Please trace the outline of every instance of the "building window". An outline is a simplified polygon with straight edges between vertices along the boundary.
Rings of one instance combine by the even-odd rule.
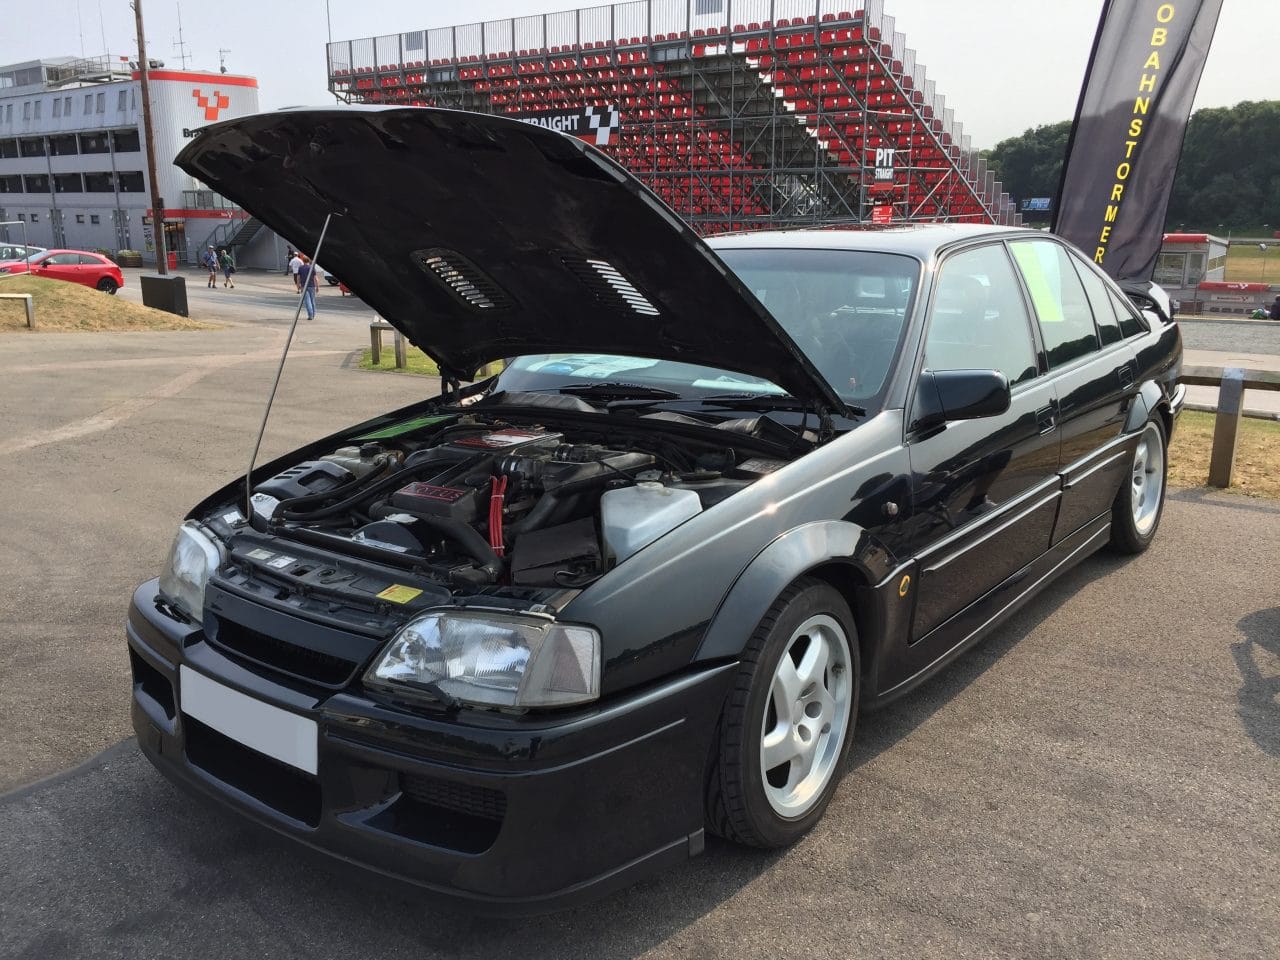
[[[20,213],[17,215],[17,219],[22,222],[26,221],[26,213]]]
[[[38,120],[42,118],[42,105],[43,101],[38,100],[34,102],[34,119]]]
[[[62,102],[61,98],[54,98],[53,103],[53,117],[57,118],[61,116],[62,108]]]
[[[77,143],[75,135],[62,135],[49,137],[49,143],[50,155],[54,156],[73,155],[77,153]]]
[[[35,213],[30,213],[30,222],[35,223],[39,223],[39,214]]]
[[[26,101],[23,105],[23,119],[29,121],[31,118],[31,101]]]
[[[105,112],[105,92],[98,92],[96,96],[96,112],[100,114]]]
[[[111,172],[104,172],[100,173],[84,173],[84,182],[85,192],[109,193],[114,192],[114,182]]]
[[[21,177],[17,175],[0,176],[0,193],[22,193],[22,184]]]
[[[0,140],[0,158],[7,159],[15,158],[19,157],[18,141],[11,139]]]
[[[24,186],[25,193],[49,193],[49,179],[47,175],[43,174],[38,175],[27,175],[23,176]]]
[[[96,214],[92,214],[90,217],[90,224],[96,225],[100,223],[100,216]]]
[[[136,129],[125,131],[117,131],[112,134],[112,144],[116,153],[140,152],[140,138]]]
[[[19,141],[20,154],[24,157],[40,157],[45,156],[45,146],[43,138],[26,138]]]
[[[128,90],[122,88],[118,93],[117,111],[122,112],[127,109],[128,99]]]
[[[83,112],[86,116],[92,112],[92,108],[93,96],[91,92],[85,95],[84,109]]]
[[[56,174],[53,179],[54,183],[55,191],[60,193],[67,192],[78,193],[83,192],[83,187],[80,173],[72,173],[70,174]]]
[[[63,98],[64,105],[63,110],[64,115],[69,117],[72,113],[72,99],[69,95]]]
[[[75,222],[78,224],[82,224],[85,222],[85,218],[84,214],[75,214]]]
[[[79,138],[81,154],[104,154],[110,151],[107,132],[96,132],[88,134],[81,134]]]
[[[141,172],[122,172],[118,174],[118,182],[120,191],[125,192],[134,192],[141,193],[145,190],[143,175]]]

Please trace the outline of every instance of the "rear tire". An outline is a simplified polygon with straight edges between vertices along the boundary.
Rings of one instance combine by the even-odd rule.
[[[1133,555],[1145,551],[1155,537],[1163,511],[1167,474],[1167,442],[1163,425],[1158,417],[1148,421],[1139,437],[1128,473],[1113,503],[1110,545],[1116,552]]]
[[[745,845],[769,848],[786,846],[798,840],[820,820],[840,780],[856,723],[860,682],[860,660],[856,629],[847,603],[839,592],[824,581],[804,578],[787,588],[760,621],[744,650],[736,681],[722,712],[718,732],[718,754],[712,759],[707,796],[709,829],[722,837]]]
[[[97,283],[96,288],[100,291],[113,295],[117,292],[118,286],[112,278],[104,277]]]

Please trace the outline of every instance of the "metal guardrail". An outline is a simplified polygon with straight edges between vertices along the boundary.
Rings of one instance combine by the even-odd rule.
[[[1189,366],[1183,368],[1181,382],[1188,385],[1219,386],[1219,397],[1212,444],[1208,481],[1209,487],[1226,488],[1230,486],[1234,465],[1239,425],[1244,409],[1243,398],[1245,389],[1280,391],[1280,372],[1233,367]]]

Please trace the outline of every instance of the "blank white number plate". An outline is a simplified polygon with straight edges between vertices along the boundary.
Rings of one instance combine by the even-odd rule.
[[[228,737],[252,749],[311,774],[317,774],[317,753],[318,731],[316,722],[253,698],[223,685],[185,666],[180,664],[180,685],[181,707],[183,712]]]

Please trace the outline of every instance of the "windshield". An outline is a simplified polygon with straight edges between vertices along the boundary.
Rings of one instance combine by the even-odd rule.
[[[880,397],[900,346],[917,287],[920,262],[907,256],[861,251],[797,249],[729,249],[716,252],[761,301],[839,395],[856,408],[870,409]],[[609,386],[611,396],[621,397],[630,386],[636,399],[653,398],[645,391],[662,390],[688,400],[729,395],[787,396],[785,390],[770,381],[721,368],[625,355],[580,353],[527,355],[513,359],[499,377],[495,389],[516,392],[578,392],[594,385]],[[787,362],[780,344],[777,351],[781,362]]]
[[[912,308],[920,274],[920,262],[908,256],[862,251],[801,249],[723,249],[716,252],[778,321],[841,398],[869,408],[882,392],[902,341],[906,319]]]
[[[773,383],[747,375],[700,365],[622,355],[578,353],[529,355],[516,358],[504,369],[496,385],[497,389],[515,392],[553,390],[569,385],[597,383],[632,384],[666,390],[687,398],[733,393],[785,395],[785,391]]]

